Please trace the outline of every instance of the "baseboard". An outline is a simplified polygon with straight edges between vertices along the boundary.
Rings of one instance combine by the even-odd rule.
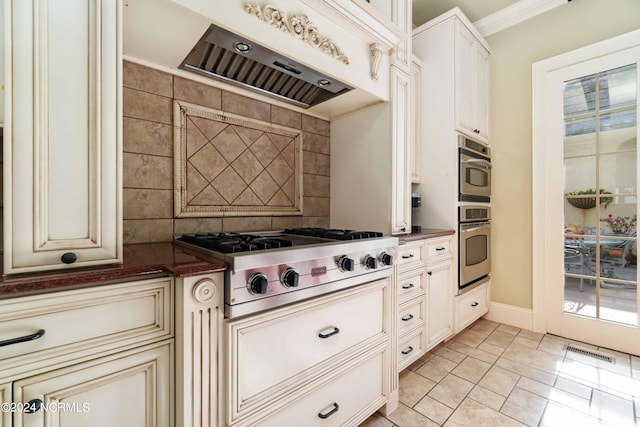
[[[493,321],[529,330],[533,329],[533,310],[510,305],[494,302],[491,301],[489,311],[483,318]]]

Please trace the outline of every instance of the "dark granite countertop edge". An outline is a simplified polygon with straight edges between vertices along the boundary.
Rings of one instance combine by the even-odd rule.
[[[226,270],[227,265],[224,261],[198,253],[194,253],[182,247],[175,245],[170,242],[125,245],[123,249],[124,255],[124,260],[122,264],[115,264],[93,267],[11,275],[3,275],[0,279],[0,298],[6,298],[85,287],[161,277],[186,277],[217,272]]]
[[[414,233],[402,236],[399,236],[399,243],[402,244],[409,242],[421,240],[438,237],[441,237],[455,234],[456,231],[453,229],[437,229],[422,229],[422,231],[418,233]]]

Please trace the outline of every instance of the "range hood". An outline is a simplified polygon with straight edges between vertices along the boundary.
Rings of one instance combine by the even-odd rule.
[[[215,25],[211,25],[182,62],[179,68],[251,90],[303,108],[308,108],[354,89],[345,84],[257,44]]]

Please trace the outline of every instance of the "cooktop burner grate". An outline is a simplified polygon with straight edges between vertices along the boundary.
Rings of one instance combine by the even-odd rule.
[[[295,229],[285,229],[283,233],[289,234],[293,234],[317,237],[339,240],[355,240],[373,238],[381,237],[384,235],[379,232],[363,231],[317,228],[299,228]]]
[[[268,237],[234,233],[213,233],[211,234],[184,234],[179,240],[199,246],[208,249],[224,253],[249,252],[270,249],[289,247],[293,247],[293,241],[275,237]]]

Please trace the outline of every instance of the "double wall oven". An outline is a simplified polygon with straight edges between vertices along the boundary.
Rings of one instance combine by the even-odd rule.
[[[463,135],[459,135],[459,201],[468,202],[490,202],[491,190],[491,165],[490,148],[482,143],[471,139]]]
[[[461,293],[471,289],[489,280],[491,259],[490,252],[491,229],[490,220],[490,207],[477,205],[463,205],[459,207],[459,281],[458,292]]]

